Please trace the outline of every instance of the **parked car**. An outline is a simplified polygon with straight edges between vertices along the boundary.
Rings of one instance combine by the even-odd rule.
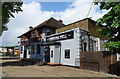
[[[0,56],[4,55],[2,54],[4,53],[0,52]]]

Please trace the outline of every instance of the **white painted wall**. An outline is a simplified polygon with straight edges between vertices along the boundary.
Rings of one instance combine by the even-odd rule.
[[[80,48],[79,40],[80,42],[79,37],[80,35],[79,30],[80,32],[79,28],[76,28],[74,32],[74,39],[71,39],[60,41],[61,43],[61,62],[64,66],[65,65],[75,66],[75,59],[78,58],[79,58]],[[66,59],[65,56],[65,49],[70,49],[70,59]]]
[[[81,46],[80,47],[81,43],[81,39],[80,35],[81,37],[81,32],[80,28],[76,28],[71,30],[74,31],[74,38],[72,39],[68,39],[59,41],[57,41],[61,43],[61,48],[60,53],[61,51],[60,57],[59,56],[60,55],[56,54],[57,56],[55,56],[55,53],[59,52],[57,51],[55,51],[55,45],[50,46],[50,51],[53,50],[53,58],[50,58],[50,62],[53,63],[55,63],[56,59],[56,58],[60,58],[60,59],[60,63],[64,65],[77,66],[75,65],[80,66],[79,57],[80,59],[80,54],[81,48],[80,50]],[[70,50],[70,58],[68,59],[69,58],[65,58],[65,50],[68,49]],[[86,36],[85,34],[84,36]]]

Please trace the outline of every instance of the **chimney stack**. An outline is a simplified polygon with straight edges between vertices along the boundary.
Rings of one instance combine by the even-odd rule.
[[[30,25],[29,30],[32,30],[34,28],[31,26]]]
[[[62,19],[61,21],[60,19],[59,22],[63,23]]]

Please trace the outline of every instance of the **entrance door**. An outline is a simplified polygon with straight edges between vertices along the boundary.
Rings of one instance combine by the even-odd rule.
[[[54,63],[60,63],[60,45],[55,45],[54,50]]]
[[[44,58],[45,58],[45,62],[50,62],[50,47],[46,47],[45,49],[45,53]]]
[[[24,50],[24,57],[22,58],[27,58],[27,50]]]
[[[60,63],[60,58],[61,60],[60,55],[60,45],[53,45],[51,46],[50,47],[50,56],[51,54],[50,59],[50,63]]]

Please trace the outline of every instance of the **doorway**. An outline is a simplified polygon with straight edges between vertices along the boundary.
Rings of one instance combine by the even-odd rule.
[[[50,59],[50,63],[60,63],[61,59],[61,54],[60,56],[61,50],[60,48],[62,47],[59,45],[51,45],[50,48],[50,56],[51,54]]]
[[[24,50],[24,57],[22,58],[27,58],[27,50]]]
[[[45,62],[48,62],[46,63],[50,62],[50,47],[46,47],[45,49],[45,53],[44,58],[45,58]]]

